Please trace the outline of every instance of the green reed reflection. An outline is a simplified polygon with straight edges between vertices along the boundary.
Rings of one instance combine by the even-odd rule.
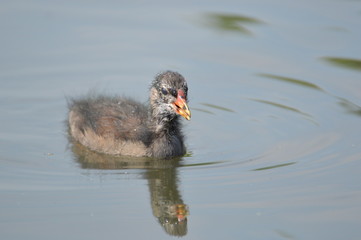
[[[316,125],[318,125],[317,121],[314,120],[313,116],[307,113],[301,111],[293,107],[292,107],[282,104],[270,101],[259,99],[255,99],[249,98],[249,100],[265,104],[275,107],[283,109],[289,111],[297,113],[303,115],[305,118],[306,119]]]
[[[298,113],[308,117],[312,117],[312,115],[305,113],[295,108],[285,105],[282,104],[269,101],[260,99],[250,99],[250,100],[266,104],[271,105],[275,107],[281,108],[286,110]]]
[[[339,105],[348,113],[355,114],[353,115],[361,116],[361,106],[346,99],[342,97],[337,96],[326,91],[317,85],[310,82],[293,78],[270,74],[265,73],[261,73],[256,75],[267,78],[281,81],[293,84],[295,84],[299,86],[305,87],[317,90],[326,94],[336,99],[337,99]],[[252,100],[269,104],[274,106],[279,107],[296,112],[301,113],[301,114],[306,116],[311,117],[308,113],[304,113],[295,108],[276,103],[265,101],[264,100],[250,99]],[[356,66],[361,63],[361,61],[355,60],[351,60],[354,62],[350,65]]]
[[[263,23],[263,22],[255,18],[240,15],[232,14],[211,13],[207,13],[205,16],[206,21],[206,25],[215,29],[223,31],[228,31],[241,33],[247,35],[252,35],[252,33],[249,29],[244,26],[246,24],[259,24]]]
[[[270,166],[261,168],[253,169],[253,171],[259,171],[272,169],[277,168],[283,167],[295,164],[297,162],[289,162],[291,163],[287,163],[275,165]]]
[[[202,105],[212,108],[224,111],[231,112],[236,112],[233,110],[222,106],[206,103],[201,103]]]
[[[317,90],[324,91],[323,89],[315,84],[302,80],[297,79],[293,78],[285,77],[277,75],[261,73],[257,75],[263,77],[273,79],[290,83],[299,85],[299,86],[311,88]]]
[[[323,57],[321,59],[327,62],[336,66],[351,69],[361,71],[361,60],[357,59],[344,58],[332,57]]]
[[[208,110],[203,109],[199,108],[196,108],[192,107],[192,110],[198,111],[210,114],[214,114],[214,113]]]
[[[345,109],[347,113],[353,114],[359,116],[361,116],[361,106],[358,105],[349,101],[349,100],[343,98],[339,98],[338,97],[340,106],[344,108]]]

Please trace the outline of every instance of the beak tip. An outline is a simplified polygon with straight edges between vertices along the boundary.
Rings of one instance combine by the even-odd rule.
[[[185,99],[181,98],[178,96],[177,100],[174,102],[173,103],[173,107],[175,112],[183,117],[187,120],[189,121],[191,118],[191,113],[189,109]]]
[[[183,112],[182,116],[187,120],[190,121],[191,117],[191,113],[187,108],[187,110]]]

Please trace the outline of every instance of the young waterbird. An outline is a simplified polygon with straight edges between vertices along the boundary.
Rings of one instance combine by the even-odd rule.
[[[69,127],[71,136],[77,141],[94,151],[113,155],[144,156],[158,158],[168,158],[184,155],[186,151],[179,116],[181,116],[188,120],[192,117],[187,104],[187,99],[188,89],[186,81],[183,76],[176,72],[167,71],[157,75],[150,88],[149,104],[144,105],[129,98],[119,97],[95,96],[69,101]]]

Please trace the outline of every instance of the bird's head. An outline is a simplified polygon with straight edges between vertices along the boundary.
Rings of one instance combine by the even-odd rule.
[[[187,98],[188,90],[187,83],[183,76],[176,72],[168,71],[161,73],[157,75],[155,79],[152,83],[150,91],[150,104],[152,108],[153,112],[153,116],[163,118],[173,119],[175,116],[179,115],[190,121],[191,113],[188,107],[187,102]]]

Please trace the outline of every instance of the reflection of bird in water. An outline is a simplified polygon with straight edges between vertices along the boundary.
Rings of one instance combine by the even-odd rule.
[[[153,215],[158,218],[159,223],[160,223],[168,234],[176,236],[183,236],[187,234],[187,216],[189,215],[189,211],[188,206],[184,204],[179,191],[178,186],[177,169],[173,167],[174,168],[153,169],[149,169],[146,174],[146,179],[147,177],[151,196],[151,200]]]
[[[103,96],[91,97],[84,99],[70,101],[69,106],[69,124],[70,132],[73,138],[82,144],[95,151],[114,155],[145,156],[159,158],[169,158],[175,156],[180,156],[185,154],[185,148],[179,120],[179,115],[189,120],[191,115],[187,105],[187,95],[188,89],[186,81],[179,73],[168,71],[158,75],[152,83],[150,90],[149,106],[143,105],[131,99],[119,97],[107,97]]]
[[[142,176],[147,179],[149,188],[151,205],[153,214],[158,220],[160,224],[168,234],[175,236],[183,236],[187,234],[187,217],[189,214],[188,206],[183,202],[181,194],[178,188],[179,183],[177,171],[180,159],[161,160],[157,160],[145,157],[135,157],[115,156],[103,154],[92,151],[70,138],[72,145],[72,149],[76,161],[80,164],[81,168],[88,169],[101,169],[105,170],[110,169],[147,169]]]

